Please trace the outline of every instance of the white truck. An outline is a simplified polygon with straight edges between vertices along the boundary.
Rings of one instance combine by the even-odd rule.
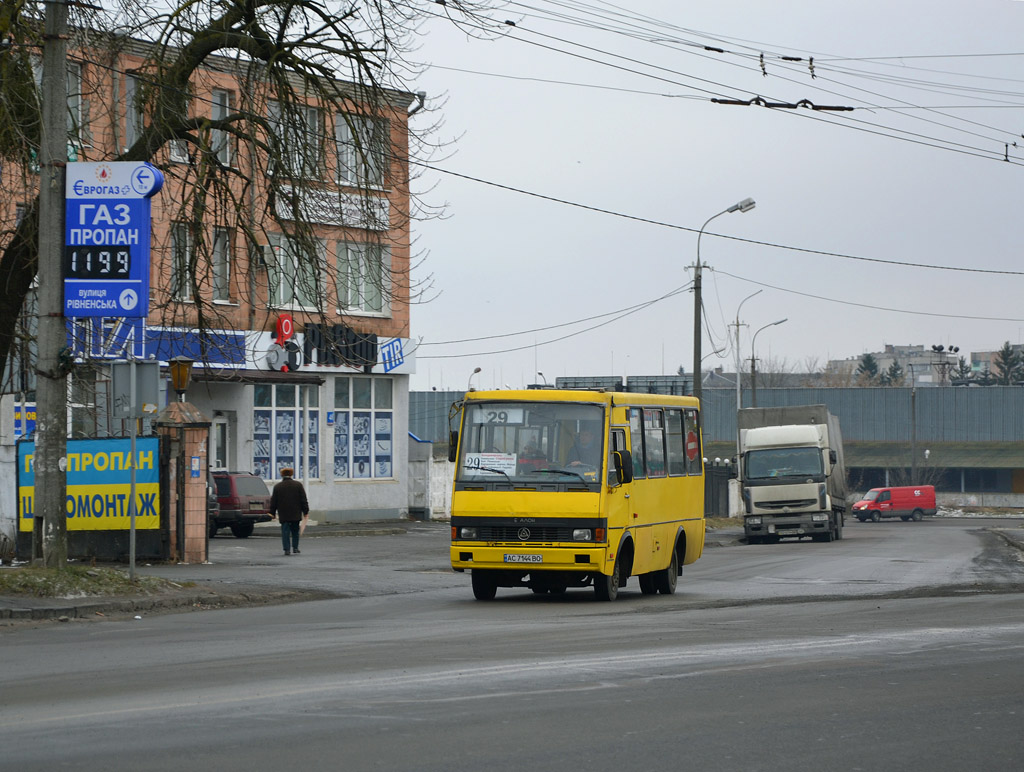
[[[744,511],[744,530],[748,544],[776,542],[782,537],[802,538],[806,536],[818,541],[841,539],[846,506],[846,475],[841,434],[838,419],[827,411],[825,404],[742,409],[738,411],[738,473]]]

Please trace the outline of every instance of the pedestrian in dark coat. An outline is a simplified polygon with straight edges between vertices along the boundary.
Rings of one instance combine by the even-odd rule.
[[[286,467],[279,470],[283,480],[274,486],[270,504],[270,514],[277,517],[280,522],[284,555],[300,554],[299,543],[302,522],[308,517],[309,509],[306,493],[301,482],[293,479],[294,469]]]

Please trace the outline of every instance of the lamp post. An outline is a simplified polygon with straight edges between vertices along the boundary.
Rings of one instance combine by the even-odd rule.
[[[957,364],[957,355],[960,349],[956,346],[951,345],[947,347],[940,344],[930,346],[935,356],[935,366],[939,373],[940,384],[944,386],[949,384],[949,372]]]
[[[702,337],[701,324],[702,303],[701,298],[701,276],[700,243],[704,230],[711,221],[724,214],[739,211],[745,213],[755,208],[756,202],[751,198],[747,198],[707,219],[701,227],[698,233],[694,282],[694,318],[693,395],[699,400],[702,395],[702,387],[701,341]]]
[[[751,394],[752,406],[756,407],[757,403],[756,398],[756,337],[763,330],[773,326],[779,325],[787,321],[789,318],[784,318],[763,326],[756,331],[752,339],[751,360]]]
[[[547,380],[543,373],[541,371],[537,371],[537,375],[542,379],[543,385],[547,386],[548,384]]]
[[[481,367],[476,367],[472,372],[469,377],[467,384],[467,392],[473,391],[472,383],[473,377],[481,371]]]
[[[740,310],[745,302],[763,291],[759,290],[745,298],[739,305],[737,310],[735,326],[736,327],[735,365],[736,383],[736,408],[738,412],[742,406],[741,399],[741,394],[740,371],[741,367],[740,348],[740,322],[739,318]]]

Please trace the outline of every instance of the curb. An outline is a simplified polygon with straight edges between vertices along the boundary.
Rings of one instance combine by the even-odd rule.
[[[31,621],[89,619],[139,614],[144,611],[152,614],[189,608],[208,609],[282,604],[301,601],[320,600],[339,597],[326,591],[297,589],[282,590],[255,588],[237,589],[227,592],[211,591],[190,591],[175,595],[145,598],[106,598],[83,601],[68,605],[66,601],[46,602],[50,599],[35,599],[33,605],[27,605],[24,598],[0,598],[0,621]]]

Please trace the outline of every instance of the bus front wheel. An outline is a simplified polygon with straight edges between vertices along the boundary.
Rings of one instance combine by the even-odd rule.
[[[492,600],[496,597],[497,584],[494,578],[486,571],[474,569],[471,574],[473,592],[474,596],[477,600]]]
[[[601,601],[614,601],[617,597],[619,589],[620,563],[618,557],[616,557],[611,575],[597,574],[594,575],[594,588],[597,599]]]

